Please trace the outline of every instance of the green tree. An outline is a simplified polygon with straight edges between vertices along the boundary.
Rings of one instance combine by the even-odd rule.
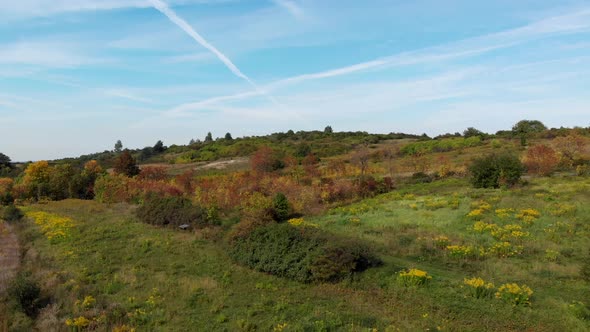
[[[333,132],[333,130],[331,126],[326,126],[324,129],[324,133],[327,134],[332,134]]]
[[[232,133],[227,132],[225,135],[224,139],[229,141],[233,140],[233,138],[231,134]]]
[[[9,168],[13,167],[12,166],[11,163],[11,159],[6,155],[2,153],[0,153],[0,169],[4,167]]]
[[[211,132],[208,132],[206,136],[204,141],[207,143],[212,142],[213,140]]]
[[[161,153],[165,151],[166,149],[166,148],[161,140],[158,140],[156,144],[154,145],[153,150],[156,153]]]
[[[463,135],[465,138],[477,136],[483,136],[484,134],[483,132],[473,127],[468,127],[464,132],[463,130]]]
[[[122,150],[123,145],[121,141],[122,140],[117,140],[117,141],[114,146],[114,150],[115,152],[120,153]]]
[[[140,170],[136,163],[135,159],[131,155],[128,150],[124,150],[122,154],[118,157],[115,163],[114,170],[115,173],[124,175],[128,177],[132,177],[139,174]]]
[[[282,222],[287,220],[291,213],[291,207],[289,202],[286,196],[282,193],[278,193],[273,197],[272,208],[272,215],[274,220],[278,222]]]
[[[537,120],[521,120],[512,127],[512,135],[520,137],[521,146],[526,146],[527,140],[531,135],[535,133],[539,133],[547,130],[547,127],[541,122]]]

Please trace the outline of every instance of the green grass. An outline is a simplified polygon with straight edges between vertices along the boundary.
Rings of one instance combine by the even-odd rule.
[[[46,315],[38,318],[38,324],[55,322],[64,329],[66,319],[82,316],[97,320],[96,329],[103,332],[123,323],[142,331],[185,331],[191,328],[215,331],[272,331],[277,325],[286,323],[285,331],[394,331],[438,330],[449,331],[584,331],[590,329],[589,318],[575,301],[588,302],[590,287],[578,274],[590,246],[590,179],[561,177],[531,180],[529,185],[513,190],[477,190],[469,188],[466,180],[449,179],[432,183],[408,186],[394,192],[332,210],[323,215],[305,219],[331,232],[361,239],[374,246],[385,264],[335,284],[303,284],[252,271],[234,264],[228,257],[221,228],[193,233],[152,227],[138,222],[133,215],[133,205],[105,205],[90,201],[70,200],[26,207],[26,212],[43,211],[73,219],[74,225],[66,239],[49,241],[30,220],[19,230],[26,247],[25,267],[41,280],[42,287],[60,305],[52,320]],[[450,244],[489,248],[498,241],[489,234],[473,231],[474,220],[466,216],[481,200],[490,203],[491,209],[482,215],[481,220],[499,225],[520,224],[529,236],[513,242],[523,247],[521,255],[503,258],[492,254],[482,257],[450,257],[447,249],[436,245],[433,238],[446,235]],[[534,291],[530,306],[515,306],[494,298],[477,299],[471,296],[462,279],[476,276],[494,282],[497,287],[504,283],[526,284]],[[397,282],[397,272],[407,268],[426,270],[433,278],[427,286],[405,288]],[[528,225],[511,216],[505,219],[496,216],[494,209],[537,209],[542,215]],[[97,302],[86,309],[75,303],[93,295]]]

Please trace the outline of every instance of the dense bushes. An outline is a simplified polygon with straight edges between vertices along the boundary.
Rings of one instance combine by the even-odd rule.
[[[289,217],[291,213],[291,207],[286,196],[282,193],[278,193],[273,197],[272,206],[272,213],[271,211],[272,216],[275,221],[280,222],[286,221]]]
[[[517,183],[524,172],[524,168],[518,157],[510,154],[503,154],[499,155],[495,154],[490,154],[490,155],[475,159],[469,168],[471,175],[471,183],[476,188],[498,188],[502,185],[507,185],[511,186]]]
[[[14,221],[18,221],[22,219],[24,215],[23,214],[21,210],[12,204],[5,207],[4,208],[0,207],[0,219],[11,222]]]
[[[529,148],[526,153],[524,159],[524,163],[529,173],[536,174],[544,176],[548,176],[555,171],[560,161],[559,157],[556,151],[550,147],[546,145],[541,144]]]
[[[251,232],[232,238],[230,254],[234,260],[253,269],[302,282],[327,281],[336,281],[354,272],[360,272],[370,267],[380,264],[380,260],[374,256],[368,248],[359,243],[338,239],[315,228],[301,228],[286,224],[271,224],[255,228]]]
[[[182,197],[164,197],[152,194],[147,196],[142,205],[138,208],[136,213],[138,218],[143,222],[154,225],[161,226],[178,226],[183,224],[187,224],[196,227],[201,227],[205,225],[207,217],[206,211],[199,207],[193,205],[189,199]]]
[[[473,136],[468,138],[452,138],[437,140],[424,141],[411,143],[403,147],[400,151],[403,155],[421,155],[433,152],[443,152],[470,147],[480,146],[482,142],[481,136]]]
[[[44,307],[47,301],[41,298],[41,290],[37,283],[29,276],[22,273],[19,273],[9,289],[10,296],[15,300],[16,304],[20,310],[30,317],[35,317],[37,314],[40,308]]]

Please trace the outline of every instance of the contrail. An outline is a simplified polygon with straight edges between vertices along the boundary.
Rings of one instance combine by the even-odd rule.
[[[244,80],[254,88],[258,93],[258,94],[266,96],[269,100],[278,106],[282,107],[276,99],[263,90],[247,76],[239,70],[239,69],[231,60],[194,30],[187,22],[176,14],[166,3],[161,0],[149,0],[153,7],[159,11],[184,31],[197,42],[211,52],[234,74],[238,77]]]

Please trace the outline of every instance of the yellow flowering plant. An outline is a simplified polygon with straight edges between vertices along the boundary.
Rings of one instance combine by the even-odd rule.
[[[515,283],[508,283],[500,286],[497,291],[495,295],[496,298],[501,299],[507,302],[511,303],[516,306],[519,305],[530,305],[530,298],[534,292],[528,286],[524,285],[519,285]]]
[[[426,271],[421,270],[412,268],[414,269],[401,271],[398,273],[397,280],[399,283],[406,287],[419,286],[428,284],[432,278]]]
[[[528,209],[524,209],[519,211],[519,212],[516,216],[516,218],[528,224],[532,223],[533,222],[541,216],[540,212],[534,209],[530,208]]]
[[[476,298],[482,298],[491,297],[494,293],[495,287],[493,283],[489,282],[485,282],[482,278],[476,277],[470,279],[466,278],[464,280],[464,284],[468,286],[469,289],[472,296]]]
[[[52,241],[66,239],[70,234],[71,230],[74,226],[74,223],[72,219],[54,214],[40,211],[36,212],[27,212],[26,216],[32,219],[40,228],[42,233],[46,236],[48,240]]]

